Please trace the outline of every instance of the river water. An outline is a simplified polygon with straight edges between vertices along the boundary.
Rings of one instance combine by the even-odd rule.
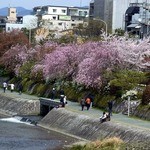
[[[5,117],[0,115],[0,150],[60,150],[64,149],[65,144],[66,145],[69,145],[75,142],[78,142],[78,140],[69,136],[67,136],[63,134],[49,130],[47,130],[32,124],[22,122],[15,118],[3,118]]]

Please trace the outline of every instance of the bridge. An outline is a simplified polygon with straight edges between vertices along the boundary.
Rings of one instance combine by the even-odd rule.
[[[62,104],[60,102],[59,100],[54,100],[46,98],[41,98],[43,97],[39,98],[40,102],[40,115],[44,116],[48,114],[48,112],[52,110],[54,107],[57,107]]]

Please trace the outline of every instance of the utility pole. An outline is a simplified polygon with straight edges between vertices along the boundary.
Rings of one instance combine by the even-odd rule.
[[[29,29],[29,44],[31,44],[31,37],[32,33],[31,35],[31,29]]]
[[[130,99],[130,94],[128,97],[128,116],[130,116],[130,102],[131,104]]]

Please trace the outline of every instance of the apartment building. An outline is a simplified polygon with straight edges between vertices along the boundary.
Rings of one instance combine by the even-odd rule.
[[[84,7],[73,7],[61,6],[57,6],[47,5],[49,6],[35,7],[33,9],[33,14],[37,16],[39,19],[39,21],[42,21],[42,26],[51,30],[59,30],[59,31],[63,30],[72,29],[72,28],[84,23],[85,18],[87,18],[89,14],[89,9]]]

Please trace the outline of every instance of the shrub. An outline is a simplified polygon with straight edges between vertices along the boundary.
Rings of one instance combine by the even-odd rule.
[[[107,109],[108,105],[108,103],[107,105],[108,101],[114,99],[116,97],[109,95],[105,95],[102,97],[101,98],[98,102],[97,105],[99,108]]]
[[[150,102],[150,85],[147,85],[146,88],[143,93],[142,100],[142,104],[145,105],[149,104]]]
[[[37,90],[36,94],[39,96],[43,96],[46,90],[46,86],[43,84],[39,84],[38,88],[37,86]]]
[[[69,149],[72,150],[122,150],[124,145],[123,141],[121,139],[115,137],[111,138],[105,139],[101,141],[99,140],[92,142],[86,144],[82,146],[80,145],[75,145],[71,148]]]
[[[77,102],[82,96],[83,95],[82,92],[78,92],[77,90],[70,86],[71,87],[64,87],[64,90],[67,96],[67,100],[68,98],[69,100]]]
[[[110,82],[110,91],[117,96],[120,97],[121,94],[127,90],[131,90],[139,84],[147,80],[148,80],[145,73],[136,71],[128,70],[122,70],[120,71],[119,71],[115,73],[114,74],[114,80],[113,78]]]
[[[30,78],[31,71],[33,66],[34,66],[35,62],[28,62],[24,64],[20,67],[19,72],[19,76],[23,78]]]
[[[35,83],[33,90],[32,89],[32,94],[37,94],[37,90],[40,84],[38,82],[36,85]]]
[[[30,87],[33,82],[32,80],[27,80],[25,84],[24,85],[24,90],[28,92],[26,93],[30,93]]]

